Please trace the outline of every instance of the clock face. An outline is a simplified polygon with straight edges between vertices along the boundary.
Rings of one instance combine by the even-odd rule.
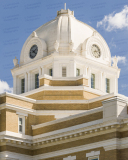
[[[29,54],[31,59],[35,58],[36,54],[37,56],[38,49],[37,45],[33,45],[30,50]]]
[[[101,52],[98,46],[94,44],[93,44],[91,49],[92,53],[92,54],[95,58],[99,58],[101,56]]]

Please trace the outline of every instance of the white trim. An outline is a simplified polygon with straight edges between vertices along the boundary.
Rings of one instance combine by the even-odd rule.
[[[76,156],[69,156],[65,158],[62,159],[65,160],[76,160]]]
[[[19,112],[16,112],[16,114],[21,116],[28,117],[28,114],[23,113]]]
[[[88,153],[86,153],[86,157],[88,157],[99,156],[100,155],[100,151],[92,151]]]

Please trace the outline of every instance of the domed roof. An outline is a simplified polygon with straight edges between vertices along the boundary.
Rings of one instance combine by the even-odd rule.
[[[57,12],[57,17],[53,20],[43,25],[37,29],[29,36],[24,45],[21,52],[20,63],[21,65],[24,64],[29,61],[29,56],[27,60],[24,54],[29,51],[30,47],[34,44],[38,44],[40,47],[40,53],[34,60],[38,59],[42,57],[47,56],[55,52],[57,52],[61,55],[73,54],[82,55],[86,57],[87,48],[87,44],[89,40],[90,37],[91,39],[91,44],[94,40],[94,43],[99,43],[100,47],[101,46],[102,50],[106,55],[102,58],[107,58],[107,60],[110,64],[110,52],[108,47],[105,41],[99,33],[94,29],[90,26],[78,20],[74,17],[74,12],[69,10],[70,9],[65,10],[61,9],[61,10]]]

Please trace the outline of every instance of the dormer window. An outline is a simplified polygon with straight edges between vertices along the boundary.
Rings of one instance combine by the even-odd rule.
[[[25,117],[24,116],[20,116],[19,114],[18,121],[18,131],[19,133],[24,134],[25,132]]]
[[[76,71],[76,76],[80,76],[80,69],[77,68]]]
[[[62,77],[66,77],[66,67],[62,67]]]
[[[24,93],[25,91],[25,79],[23,79],[25,78],[21,79],[21,93]]]
[[[38,88],[39,88],[39,73],[37,74],[35,74],[35,89]]]
[[[106,78],[106,92],[109,93],[110,93],[110,79]]]
[[[49,75],[52,76],[53,76],[53,73],[52,69],[53,68],[49,69]]]
[[[95,89],[95,74],[91,74],[91,88]]]

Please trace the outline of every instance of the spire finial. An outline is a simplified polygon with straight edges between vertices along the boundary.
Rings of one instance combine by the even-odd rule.
[[[66,2],[64,5],[64,10],[66,10]]]

